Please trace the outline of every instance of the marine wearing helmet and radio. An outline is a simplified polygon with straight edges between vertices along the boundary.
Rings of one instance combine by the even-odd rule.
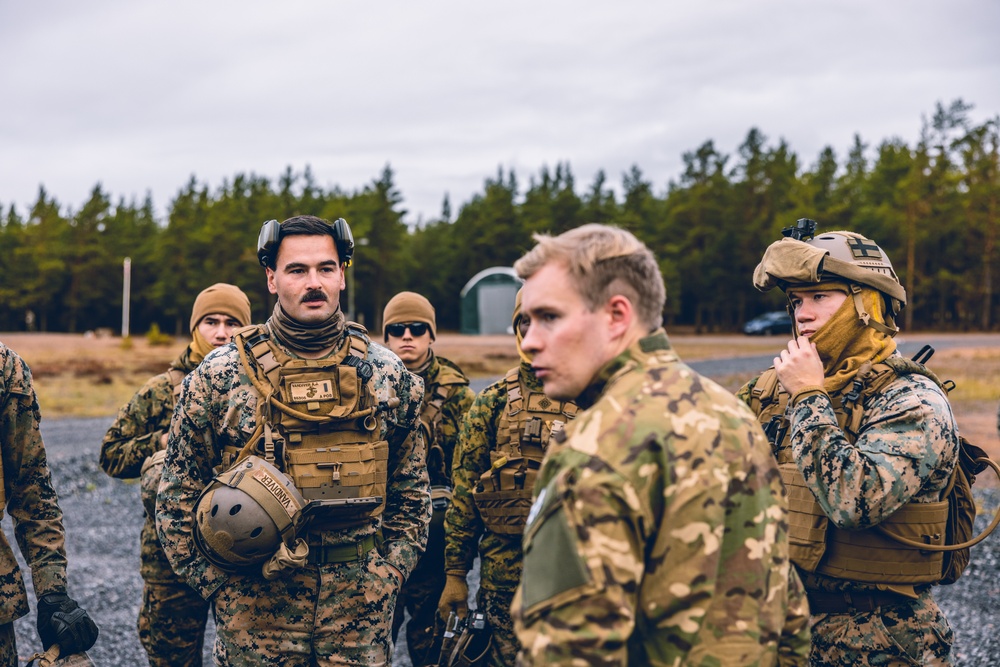
[[[936,377],[920,365],[900,356],[895,344],[896,318],[908,299],[887,256],[877,243],[859,234],[842,230],[815,234],[815,221],[803,220],[784,231],[787,237],[770,245],[754,273],[754,286],[762,292],[777,286],[787,294],[796,336],[774,360],[774,367],[746,385],[738,395],[752,407],[772,443],[789,496],[791,556],[807,588],[812,616],[812,665],[948,664],[953,633],[931,594],[931,586],[943,579],[944,553],[907,546],[885,535],[885,531],[926,544],[941,544],[947,532],[947,494],[959,451],[959,434],[946,394]]]
[[[436,312],[429,300],[417,293],[407,291],[397,294],[386,304],[383,314],[383,338],[387,347],[399,356],[408,370],[423,379],[425,388],[420,420],[427,449],[427,464],[430,482],[433,512],[426,549],[418,565],[404,585],[397,600],[392,631],[394,641],[404,620],[405,612],[410,612],[406,627],[407,650],[414,667],[435,664],[440,650],[439,638],[435,636],[438,599],[445,584],[444,559],[444,515],[452,495],[451,466],[460,424],[474,397],[469,385],[469,380],[456,364],[434,352],[433,343],[436,339]]]
[[[424,384],[390,351],[369,339],[362,326],[346,321],[338,303],[354,247],[349,227],[342,218],[332,223],[312,216],[297,216],[281,222],[263,223],[257,254],[277,302],[267,323],[238,330],[232,343],[212,353],[186,378],[171,424],[156,510],[157,532],[173,568],[213,606],[217,629],[214,657],[221,665],[383,664],[391,658],[391,616],[397,592],[423,552],[430,515],[430,495],[423,438],[418,425]]]
[[[530,358],[520,347],[527,325],[520,312],[521,291],[516,297],[512,320],[520,364],[506,373],[504,378],[480,392],[466,416],[455,452],[453,473],[454,499],[445,516],[445,566],[448,578],[439,603],[440,614],[446,618],[452,610],[461,615],[467,614],[468,589],[466,579],[478,552],[481,578],[477,603],[492,632],[492,641],[484,665],[514,665],[520,646],[515,635],[510,610],[513,595],[520,580],[522,559],[521,537],[531,502],[531,492],[550,437],[574,417],[577,409],[573,402],[552,400],[543,395],[541,384],[531,369]]]
[[[100,456],[100,466],[109,476],[126,479],[141,477],[141,493],[145,517],[140,538],[140,573],[143,579],[143,598],[137,625],[140,639],[152,667],[200,666],[202,662],[204,634],[209,607],[206,601],[173,571],[159,543],[154,522],[156,493],[159,485],[171,416],[184,379],[211,351],[230,342],[234,330],[251,324],[250,299],[235,285],[217,283],[200,292],[193,305],[190,320],[192,341],[166,371],[149,379],[120,411],[102,441]]]

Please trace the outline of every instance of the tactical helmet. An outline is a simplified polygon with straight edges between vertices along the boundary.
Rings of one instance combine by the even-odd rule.
[[[196,546],[212,564],[226,571],[262,563],[276,551],[282,541],[288,542],[293,538],[301,510],[307,504],[290,478],[273,465],[256,456],[249,456],[215,478],[203,491],[196,505],[194,538]]]
[[[825,232],[807,240],[784,238],[770,245],[754,273],[754,286],[762,292],[777,286],[786,292],[789,288],[833,280],[844,280],[874,288],[885,296],[887,309],[886,318],[894,318],[906,303],[906,294],[885,252],[873,241],[857,233],[846,231]]]

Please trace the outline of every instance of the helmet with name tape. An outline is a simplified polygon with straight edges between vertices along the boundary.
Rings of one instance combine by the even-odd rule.
[[[294,536],[301,510],[306,502],[289,477],[272,464],[256,456],[249,456],[212,480],[202,493],[196,505],[194,537],[196,546],[209,561],[221,569],[229,571],[262,563],[271,557],[283,541],[289,543]]]

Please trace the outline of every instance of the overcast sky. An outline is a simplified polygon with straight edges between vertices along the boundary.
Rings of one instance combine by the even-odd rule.
[[[115,201],[152,195],[161,216],[192,174],[213,191],[237,173],[253,173],[276,180],[288,165],[299,173],[309,164],[320,187],[360,190],[391,163],[409,222],[437,217],[446,192],[456,212],[500,167],[515,169],[523,188],[542,166],[569,161],[581,193],[602,168],[617,189],[623,172],[636,163],[660,194],[680,174],[682,154],[712,138],[720,151],[733,155],[751,127],[759,127],[773,144],[783,136],[808,168],[826,144],[835,148],[841,164],[855,132],[873,146],[895,135],[912,144],[936,103],[961,98],[976,106],[970,116],[977,122],[1000,114],[1000,3],[993,0],[903,0],[638,2],[425,0],[421,1],[150,1],[74,0],[31,2],[0,0],[0,204],[27,212],[42,185],[65,207],[79,209],[99,181]]]

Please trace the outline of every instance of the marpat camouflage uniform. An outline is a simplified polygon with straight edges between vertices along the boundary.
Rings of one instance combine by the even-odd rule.
[[[319,665],[342,664],[373,665],[388,663],[391,656],[391,616],[399,586],[391,564],[406,578],[414,569],[425,545],[430,514],[430,496],[423,439],[416,427],[423,390],[422,381],[407,371],[395,355],[372,341],[365,359],[373,365],[375,394],[379,403],[398,396],[399,406],[382,414],[382,436],[389,444],[387,497],[384,513],[350,528],[307,535],[327,547],[356,545],[360,556],[354,561],[305,566],[269,582],[258,572],[228,574],[210,564],[196,548],[192,537],[194,508],[201,491],[217,472],[224,446],[242,447],[256,426],[257,402],[262,400],[244,370],[234,343],[214,350],[186,380],[171,426],[161,484],[157,499],[157,530],[164,549],[176,572],[212,603],[218,632],[214,654],[218,665]],[[381,531],[382,544],[379,550],[363,548]]]
[[[141,488],[144,511],[144,521],[140,538],[140,572],[144,581],[143,598],[138,620],[138,634],[152,667],[201,666],[204,636],[209,604],[172,570],[157,537],[154,520],[156,492],[159,484],[161,465],[143,466],[161,447],[161,436],[168,432],[175,403],[175,382],[198,366],[191,359],[190,346],[170,366],[171,370],[151,378],[119,412],[102,443],[100,461],[102,469],[111,476],[126,479],[142,477]]]
[[[809,646],[805,595],[788,559],[787,515],[778,468],[751,413],[724,389],[697,374],[679,360],[662,329],[643,338],[605,366],[577,401],[584,411],[550,442],[524,538],[524,572],[512,612],[523,648],[521,658],[526,665],[751,665],[804,664]]]
[[[909,502],[925,503],[939,501],[957,462],[958,431],[947,397],[933,381],[919,374],[899,375],[866,403],[857,441],[852,444],[841,429],[829,395],[820,392],[808,393],[787,409],[792,454],[810,490],[835,527],[857,531],[877,525]],[[812,665],[947,665],[954,634],[931,594],[930,585],[916,586],[916,600],[900,594],[876,610],[850,613],[815,613],[812,617]],[[885,592],[889,586],[862,583],[799,570],[810,597],[835,593],[856,596]],[[756,379],[739,391],[738,396],[748,402]]]
[[[37,598],[49,593],[64,592],[67,587],[65,543],[65,534],[57,496],[52,486],[44,448],[39,429],[40,412],[29,368],[17,354],[0,342],[0,449],[3,485],[0,489],[0,518],[6,510],[12,520],[16,542],[31,571],[34,590]],[[14,667],[19,665],[12,622],[29,612],[27,594],[21,573],[10,545],[5,536],[0,531],[0,665]]]
[[[505,377],[480,392],[466,416],[455,453],[453,472],[454,492],[453,503],[446,514],[445,571],[454,573],[471,571],[477,552],[480,558],[480,586],[477,598],[477,609],[484,613],[491,629],[492,641],[485,664],[493,666],[513,665],[520,647],[514,632],[511,605],[521,575],[522,555],[521,534],[502,534],[487,528],[476,504],[473,493],[482,475],[491,468],[491,453],[498,451],[500,434],[508,401],[508,384]],[[518,368],[518,382],[526,392],[541,392],[543,387],[527,363],[521,363]]]
[[[426,549],[416,568],[404,584],[399,594],[393,618],[392,636],[394,640],[403,621],[404,609],[411,614],[406,627],[407,649],[414,667],[429,664],[435,664],[440,650],[440,641],[435,641],[437,602],[445,585],[444,546],[444,509],[436,506],[447,499],[435,500]],[[431,441],[427,441],[429,478],[432,487],[452,487],[451,475],[452,461],[461,423],[474,398],[474,394],[468,386],[468,380],[458,366],[443,357],[433,355],[429,367],[418,375],[424,380],[425,389],[421,412],[427,414],[429,400],[440,404],[440,410],[430,427]]]

